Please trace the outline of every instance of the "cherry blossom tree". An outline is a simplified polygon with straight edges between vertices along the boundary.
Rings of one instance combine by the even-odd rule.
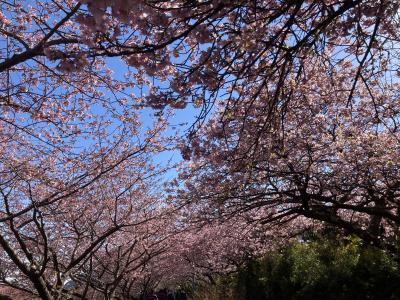
[[[161,210],[157,209],[158,196],[153,178],[164,171],[151,164],[152,154],[162,151],[165,144],[162,135],[167,122],[160,116],[151,124],[142,125],[137,101],[128,101],[127,83],[112,78],[112,72],[101,58],[90,61],[85,58],[85,54],[78,51],[80,42],[73,41],[73,31],[77,39],[79,30],[71,18],[79,10],[80,4],[67,1],[33,2],[6,1],[1,3],[1,35],[0,158],[0,256],[1,263],[0,272],[2,283],[36,297],[44,299],[59,299],[74,291],[66,290],[66,282],[73,280],[79,293],[85,293],[81,286],[92,282],[83,280],[88,263],[95,261],[105,250],[117,247],[113,241],[115,235],[127,241],[126,248],[112,251],[116,255],[133,253],[126,264],[143,250],[139,250],[143,243],[134,243],[147,236],[140,233],[139,227],[161,215]],[[63,54],[51,49],[56,45],[74,54]],[[110,296],[117,288],[110,283],[110,289],[103,293]],[[137,259],[136,266],[146,261]],[[74,280],[78,276],[80,281]]]
[[[198,118],[181,149],[184,158],[190,161],[179,177],[186,183],[176,200],[195,206],[195,211],[209,219],[240,218],[249,213],[253,223],[281,228],[315,220],[328,223],[358,235],[367,242],[393,250],[397,238],[399,189],[399,152],[398,49],[399,0],[263,1],[235,0],[174,1],[152,0],[51,0],[21,1],[7,0],[0,3],[0,140],[0,238],[2,266],[14,266],[1,271],[2,282],[46,299],[62,297],[65,280],[72,278],[107,298],[121,292],[119,284],[128,279],[119,275],[134,272],[139,265],[150,265],[151,253],[158,253],[157,242],[152,235],[135,235],[136,230],[153,220],[156,194],[150,193],[148,179],[160,172],[150,162],[150,154],[160,152],[167,142],[161,134],[167,125],[163,115],[167,108],[183,109],[190,103],[199,109]],[[152,125],[144,129],[140,122],[140,111],[145,105],[159,110]],[[123,71],[113,75],[114,58],[120,58],[125,65]],[[206,252],[198,256],[197,264],[204,265],[212,254]],[[116,232],[131,242],[123,246],[113,237]],[[188,235],[186,243],[198,248]]]
[[[397,28],[399,1],[299,1],[293,2],[265,1],[180,1],[130,2],[132,6],[121,7],[114,3],[87,1],[88,12],[81,17],[81,22],[91,37],[101,32],[109,36],[107,25],[114,21],[124,24],[117,32],[134,29],[129,39],[121,38],[112,43],[103,43],[104,49],[111,49],[110,54],[125,50],[127,63],[164,84],[160,86],[152,85],[146,102],[159,110],[168,105],[182,109],[189,102],[202,108],[199,119],[201,125],[213,105],[217,106],[215,116],[202,128],[194,127],[189,137],[190,145],[182,145],[183,157],[192,159],[191,169],[182,177],[190,177],[188,185],[188,200],[204,199],[217,205],[220,214],[234,214],[261,206],[268,207],[264,222],[287,221],[300,215],[332,224],[357,234],[369,243],[393,249],[397,237],[398,215],[398,106],[396,95],[398,88],[398,35]],[[127,22],[134,12],[146,22]],[[147,49],[142,53],[131,53]]]
[[[343,55],[352,54],[355,70],[348,98],[352,100],[355,87],[360,83],[372,81],[373,77],[365,75],[367,64],[374,64],[387,58],[377,59],[372,50],[393,48],[393,41],[397,40],[397,12],[399,4],[396,0],[368,1],[353,0],[313,1],[255,1],[241,0],[229,1],[219,0],[197,1],[153,1],[140,0],[118,1],[99,0],[71,1],[41,1],[3,2],[2,35],[8,39],[8,51],[4,51],[0,71],[13,70],[30,69],[37,64],[43,69],[49,68],[48,73],[54,72],[54,67],[65,73],[86,73],[90,70],[106,70],[100,65],[105,57],[120,57],[133,68],[129,76],[130,84],[147,85],[148,91],[139,98],[154,107],[161,109],[167,105],[181,109],[191,102],[201,108],[199,122],[210,112],[213,104],[222,98],[226,98],[226,110],[248,98],[257,103],[269,93],[269,98],[264,100],[266,113],[272,116],[275,110],[289,100],[290,92],[286,91],[284,82],[292,78],[305,76],[304,65],[314,56],[325,58],[327,66],[335,60],[322,54],[327,46],[334,45]],[[44,77],[25,71],[29,75],[25,82],[34,82]],[[57,77],[67,83],[73,79],[57,73]],[[122,82],[116,86],[106,80],[102,83],[120,90]],[[18,101],[9,101],[8,105],[19,105],[25,107]],[[51,66],[41,61],[45,57],[52,62]],[[79,85],[83,78],[73,83]],[[27,60],[32,62],[26,67]]]
[[[278,109],[290,101],[291,93],[286,89],[285,81],[305,78],[305,66],[316,56],[324,60],[327,68],[345,56],[349,56],[354,68],[347,101],[354,99],[355,88],[360,84],[371,82],[382,75],[368,72],[369,68],[389,59],[386,51],[394,48],[393,42],[397,41],[398,1],[288,1],[225,1],[221,0],[199,1],[98,1],[85,0],[87,10],[77,17],[89,47],[94,47],[101,55],[118,56],[122,55],[127,64],[139,70],[136,81],[143,82],[150,77],[163,85],[152,85],[144,100],[153,107],[161,109],[167,105],[181,109],[189,103],[202,108],[198,118],[200,124],[220,99],[224,99],[227,112],[236,105],[241,105],[243,101],[265,103],[263,108],[269,117],[273,117]],[[333,46],[335,50],[329,56],[325,50]],[[396,61],[396,54],[392,52],[389,60]],[[376,49],[380,49],[381,56],[377,58]]]
[[[398,22],[398,1],[300,1],[284,3],[276,1],[248,1],[134,2],[123,8],[106,1],[100,2],[87,1],[89,12],[82,17],[82,22],[92,36],[105,31],[111,21],[123,22],[134,11],[147,22],[134,22],[122,28],[135,29],[131,46],[126,46],[131,40],[115,41],[113,55],[124,49],[127,63],[141,70],[144,74],[164,83],[166,86],[152,86],[146,102],[159,110],[168,105],[182,109],[188,102],[203,107],[198,120],[202,121],[216,103],[216,115],[201,129],[188,136],[191,144],[182,146],[183,157],[193,160],[189,171],[181,177],[189,179],[187,200],[192,201],[203,199],[216,205],[219,214],[234,214],[262,206],[270,208],[264,216],[266,222],[289,222],[300,215],[332,224],[361,236],[365,241],[384,247],[392,248],[397,237],[398,165],[398,104],[396,98],[398,75],[398,35],[395,29]],[[172,22],[160,25],[164,15]],[[143,46],[149,52],[135,53],[131,51],[141,51]],[[113,49],[105,41],[104,49]]]
[[[80,269],[71,276],[72,281],[75,283],[74,294],[78,294],[84,298],[90,297],[94,298],[111,299],[128,299],[141,293],[141,279],[147,276],[148,272],[148,265],[160,255],[166,251],[165,245],[167,238],[171,233],[169,229],[171,221],[160,209],[156,209],[152,206],[152,210],[146,212],[147,216],[142,224],[135,224],[135,226],[128,226],[106,241],[104,245],[90,257]]]
[[[234,273],[246,264],[249,260],[263,256],[274,250],[280,249],[288,243],[298,239],[304,232],[321,228],[317,222],[299,218],[295,221],[270,228],[266,227],[259,219],[265,215],[262,208],[233,216],[227,220],[220,216],[212,219],[210,213],[192,203],[176,212],[170,235],[163,246],[165,251],[150,261],[147,267],[148,273],[141,273],[143,285],[143,290],[154,290],[165,287],[173,289],[183,285],[194,286],[201,284],[216,284],[218,276]]]
[[[125,268],[133,265],[137,268],[147,260],[141,258],[144,254],[146,259],[150,259],[152,250],[147,248],[142,240],[162,238],[140,228],[163,214],[158,208],[159,198],[151,195],[151,189],[147,187],[146,176],[154,176],[152,170],[147,166],[141,149],[139,155],[116,161],[110,160],[111,166],[107,166],[106,160],[110,158],[106,155],[101,155],[102,165],[82,165],[80,170],[71,174],[71,182],[64,180],[62,187],[57,180],[61,181],[65,175],[65,165],[59,172],[46,170],[45,180],[37,174],[32,174],[28,177],[22,168],[13,174],[10,169],[2,178],[11,178],[2,184],[2,225],[0,234],[2,266],[2,281],[10,286],[38,295],[44,299],[58,299],[65,293],[64,286],[67,280],[79,278],[76,282],[82,282],[89,275],[99,281],[102,277],[87,271],[88,265],[106,261],[101,259],[102,255],[111,256],[110,262],[120,256],[128,256]],[[113,168],[101,175],[102,167]],[[115,288],[111,285],[111,291],[103,292],[107,295],[114,292]],[[38,172],[43,170],[35,166]],[[97,268],[90,271],[99,272]],[[121,265],[124,260],[120,258]],[[121,242],[114,241],[118,238]]]
[[[352,94],[357,97],[356,101],[348,102],[349,88],[352,84],[355,70],[344,60],[327,74],[323,60],[316,59],[306,67],[308,76],[298,83],[288,82],[292,97],[285,110],[284,120],[267,129],[266,115],[262,109],[263,103],[239,106],[231,109],[229,116],[223,107],[208,123],[197,139],[193,137],[188,153],[192,157],[181,177],[186,181],[186,189],[181,190],[185,201],[198,202],[210,215],[226,217],[261,208],[264,213],[260,221],[267,224],[276,225],[292,221],[301,216],[327,223],[359,236],[366,242],[395,251],[400,220],[399,215],[399,121],[398,82],[386,82],[378,81],[355,88]]]

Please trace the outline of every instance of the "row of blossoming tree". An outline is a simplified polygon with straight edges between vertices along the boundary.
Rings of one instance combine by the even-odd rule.
[[[306,0],[302,1],[198,0],[81,0],[5,0],[0,3],[0,279],[2,283],[31,297],[62,299],[67,295],[81,298],[127,299],[161,283],[173,283],[194,274],[212,280],[212,274],[232,271],[249,255],[256,255],[285,242],[308,229],[328,225],[358,236],[367,243],[394,252],[398,241],[400,183],[399,82],[399,0]],[[160,183],[167,168],[152,163],[152,157],[171,147],[179,148],[185,161],[179,169],[179,176],[162,192]],[[189,105],[197,109],[196,118],[184,137],[170,136],[168,116],[173,109],[184,109]],[[146,107],[157,111],[151,121],[140,122]]]

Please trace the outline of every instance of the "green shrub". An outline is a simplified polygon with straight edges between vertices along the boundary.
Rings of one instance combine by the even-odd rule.
[[[218,295],[213,299],[238,299],[242,300],[287,299],[301,300],[306,299],[342,300],[373,299],[400,299],[400,279],[399,266],[397,258],[380,249],[363,245],[359,238],[352,237],[331,239],[315,238],[311,240],[295,242],[280,251],[273,252],[261,259],[250,259],[236,274],[217,280],[213,287],[213,291]],[[201,293],[200,286],[197,294]]]

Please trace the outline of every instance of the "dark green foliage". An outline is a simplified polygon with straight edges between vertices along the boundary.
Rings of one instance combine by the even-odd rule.
[[[281,251],[273,252],[258,260],[249,260],[245,266],[240,269],[236,276],[230,277],[234,291],[230,292],[231,297],[225,299],[261,300],[266,299],[294,299],[298,300],[307,299],[339,300],[376,299],[400,299],[400,278],[399,265],[395,257],[380,249],[363,245],[361,240],[352,237],[343,239],[315,239],[311,241],[294,243]]]

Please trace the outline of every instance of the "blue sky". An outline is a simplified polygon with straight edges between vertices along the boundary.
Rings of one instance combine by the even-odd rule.
[[[201,111],[193,107],[190,103],[185,109],[178,109],[174,111],[174,115],[170,119],[170,123],[171,125],[165,133],[167,135],[173,135],[178,130],[181,135],[184,135],[196,119],[196,115]],[[169,162],[173,163],[177,163],[182,160],[181,153],[177,150],[170,151],[165,151],[155,156],[154,157],[154,163],[164,165]],[[108,67],[114,71],[114,78],[124,80],[124,75],[128,70],[127,65],[119,58],[107,59]],[[141,112],[142,124],[142,132],[144,132],[152,126],[154,115],[157,111],[150,108],[146,108]],[[172,169],[165,174],[165,179],[170,179],[177,175],[176,170]],[[132,92],[139,95],[140,91],[139,89],[134,88]]]

